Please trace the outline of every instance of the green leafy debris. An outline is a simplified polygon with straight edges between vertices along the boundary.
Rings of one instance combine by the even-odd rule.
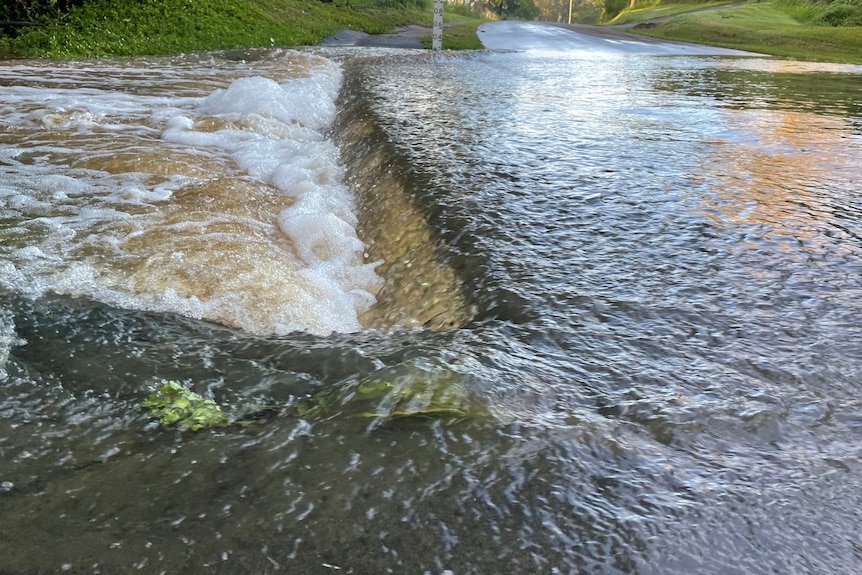
[[[410,418],[456,420],[488,416],[486,406],[470,393],[468,382],[465,376],[440,363],[429,360],[413,360],[380,371],[361,381],[356,381],[314,395],[303,405],[297,407],[296,412],[299,416],[317,419],[324,419],[341,415],[351,415],[374,419],[380,423],[396,419]]]
[[[215,401],[206,399],[175,381],[166,381],[143,400],[142,405],[151,417],[158,420],[161,425],[172,425],[193,430],[230,427],[238,432],[275,417],[297,417],[318,421],[344,417],[371,419],[373,427],[397,420],[442,420],[446,422],[477,421],[489,419],[490,414],[484,401],[473,394],[469,377],[434,359],[415,358],[380,370],[362,379],[351,379],[286,405],[249,403],[234,408],[230,420]]]
[[[161,425],[175,425],[195,431],[206,428],[221,427],[228,423],[227,417],[222,411],[218,404],[195,393],[175,381],[167,381],[155,391],[147,396],[142,403],[143,407],[148,411],[151,417],[158,419]]]

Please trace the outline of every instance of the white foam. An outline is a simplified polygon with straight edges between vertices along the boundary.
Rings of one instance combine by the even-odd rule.
[[[72,88],[64,70],[39,69],[39,77],[56,80],[57,86],[0,86],[0,121],[27,136],[27,145],[0,151],[0,158],[13,169],[0,180],[0,214],[17,223],[5,230],[0,247],[0,286],[36,297],[48,291],[90,297],[121,307],[175,312],[234,325],[260,334],[301,330],[322,334],[360,330],[359,314],[373,305],[381,281],[357,236],[352,194],[344,183],[336,146],[323,135],[335,116],[341,73],[339,65],[316,56],[280,53],[268,61],[224,71],[231,63],[220,62],[205,79],[172,66],[161,72],[171,80],[163,84],[147,70],[119,67],[115,82],[110,63],[91,72],[74,69],[90,87]],[[257,66],[261,75],[241,77]],[[305,76],[284,79],[300,70]]]
[[[15,331],[14,318],[11,312],[3,308],[0,308],[0,382],[8,377],[6,369],[10,352],[13,347],[24,345],[25,341],[19,338]]]
[[[332,142],[325,139],[321,131],[330,125],[335,115],[335,98],[340,80],[340,70],[334,63],[326,69],[313,71],[310,77],[286,80],[280,83],[261,77],[242,78],[204,99],[196,110],[197,114],[220,118],[226,127],[213,132],[195,129],[195,120],[185,115],[170,120],[162,137],[168,141],[201,148],[216,147],[228,152],[239,167],[255,178],[278,189],[297,201],[278,216],[278,227],[292,242],[296,251],[307,267],[300,273],[319,292],[319,299],[307,304],[314,308],[318,317],[312,330],[354,331],[359,328],[357,315],[375,302],[374,294],[381,281],[372,269],[378,264],[363,262],[364,247],[356,234],[352,195],[342,182],[343,172],[338,163],[338,151]],[[280,324],[276,331],[289,328],[289,324]]]
[[[332,69],[322,73],[318,72],[311,77],[294,79],[279,83],[267,78],[257,77],[243,78],[235,81],[226,89],[216,91],[202,102],[198,111],[202,114],[251,116],[256,115],[277,120],[287,124],[297,124],[315,130],[322,130],[329,126],[335,116],[335,106],[334,99],[337,94],[337,86],[340,81],[340,71],[333,65]]]
[[[151,189],[144,186],[131,184],[122,186],[117,193],[118,199],[131,203],[145,204],[170,200],[176,185],[174,181],[169,183],[158,185]],[[187,178],[183,178],[182,181],[187,181]]]

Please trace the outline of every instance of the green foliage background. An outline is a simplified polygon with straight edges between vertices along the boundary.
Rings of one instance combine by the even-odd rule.
[[[80,5],[84,0],[5,0],[0,6],[0,20],[7,21],[22,21],[37,22],[66,12],[74,6]]]
[[[72,6],[67,13],[59,12],[50,0],[34,0],[46,9],[43,13],[31,18],[45,25],[18,28],[0,39],[0,48],[26,55],[66,58],[176,53],[212,49],[276,45],[284,46],[311,45],[342,28],[350,28],[373,33],[381,33],[407,23],[431,24],[432,16],[426,0],[372,0],[329,2],[314,0],[84,0],[80,6]]]
[[[430,0],[136,0],[8,0],[0,6],[0,20],[28,21],[37,25],[6,24],[0,37],[0,51],[22,55],[64,58],[164,54],[205,50],[275,45],[292,46],[317,44],[322,38],[344,28],[380,34],[404,24],[431,25]],[[715,0],[637,0],[633,8],[628,0],[573,0],[571,4],[573,23],[638,23],[661,17],[660,22],[631,30],[658,37],[710,44],[803,59],[862,63],[862,0],[752,0],[741,4],[728,0],[726,5],[715,11],[694,11],[722,3]],[[473,14],[497,11],[501,17],[566,22],[570,5],[568,0],[448,0],[447,18],[451,21],[455,13]],[[474,21],[460,34],[444,34],[444,48],[480,48]]]

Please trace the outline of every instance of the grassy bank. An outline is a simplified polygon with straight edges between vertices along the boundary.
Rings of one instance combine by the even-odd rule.
[[[478,37],[477,28],[484,21],[475,19],[459,20],[458,25],[445,28],[443,36],[442,48],[446,50],[474,50],[485,49]],[[432,36],[429,34],[420,38],[420,41],[425,49],[431,49],[432,45]]]
[[[767,0],[681,14],[666,20],[636,27],[629,31],[655,37],[700,43],[804,60],[852,63],[862,63],[862,25],[829,25],[829,15],[839,13],[845,15],[836,22],[854,24],[854,9],[862,18],[862,4],[857,4],[852,0],[846,3],[818,3],[801,0]],[[635,18],[642,22],[661,16],[646,10],[632,10],[619,16],[632,22]]]
[[[735,0],[707,1],[701,2],[683,2],[663,3],[659,0],[647,2],[638,2],[634,8],[627,8],[606,24],[613,25],[619,25],[643,22],[658,19],[663,19],[684,13],[724,6],[735,2]]]
[[[402,25],[410,24],[431,25],[432,19],[430,0],[384,0],[351,2],[349,6],[342,0],[338,3],[313,0],[144,0],[136,2],[125,0],[92,0],[66,14],[22,30],[14,37],[0,37],[0,50],[30,56],[61,58],[163,54],[215,49],[266,46],[296,46],[316,44],[323,38],[345,28],[372,33],[383,33]]]

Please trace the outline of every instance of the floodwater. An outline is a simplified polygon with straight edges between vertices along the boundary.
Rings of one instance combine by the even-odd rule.
[[[0,65],[0,573],[226,573],[682,574],[859,573],[862,559],[862,68],[754,58],[530,51],[457,54],[318,48],[82,62],[6,61]],[[175,380],[218,403],[233,424],[194,432],[158,424],[141,403],[164,380]]]

